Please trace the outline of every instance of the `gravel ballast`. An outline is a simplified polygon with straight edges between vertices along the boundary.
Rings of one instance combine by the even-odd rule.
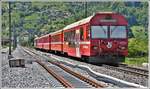
[[[8,87],[6,88],[18,88],[16,87],[23,88],[41,88],[39,87],[43,88],[58,87],[62,87],[62,85],[60,83],[47,73],[47,71],[43,69],[40,65],[35,62],[32,62],[32,64],[27,64],[26,62],[25,67],[9,67],[8,59],[7,58],[7,53],[5,56],[3,53],[2,62],[2,87],[4,88]],[[13,55],[14,57],[26,59],[27,56],[24,56],[27,54],[21,55],[24,53],[20,51],[21,50],[17,48],[13,53]],[[28,59],[33,60],[32,58],[28,56]]]

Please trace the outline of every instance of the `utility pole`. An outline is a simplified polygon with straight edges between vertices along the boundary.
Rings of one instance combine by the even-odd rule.
[[[86,0],[84,4],[85,10],[85,17],[87,17],[87,2]]]
[[[17,38],[16,34],[16,31],[15,20],[13,23],[13,49],[17,48],[16,47],[16,36]]]
[[[9,2],[9,56],[11,56],[11,41],[12,43],[11,36],[11,2]]]

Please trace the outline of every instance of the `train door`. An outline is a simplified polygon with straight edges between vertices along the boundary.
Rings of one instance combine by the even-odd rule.
[[[77,57],[81,57],[80,52],[80,30],[76,30],[75,35],[76,43],[75,41],[76,45],[75,43],[76,55]]]

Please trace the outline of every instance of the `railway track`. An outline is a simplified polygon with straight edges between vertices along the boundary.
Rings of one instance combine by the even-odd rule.
[[[45,64],[38,60],[36,62],[38,63],[45,69],[55,78],[65,87],[67,88],[70,87],[68,88],[73,88],[73,85],[71,84],[66,80],[62,77],[60,76],[55,72],[54,71],[54,70],[49,67]]]
[[[28,49],[23,49],[26,53],[32,56],[36,59],[36,62],[41,65],[44,69],[48,71],[48,73],[49,73],[61,83],[64,87],[68,88],[72,88],[76,87],[79,88],[77,87],[92,88],[92,87],[99,88],[106,87],[106,85],[102,84],[101,84],[98,82],[94,80],[88,78],[84,76],[79,73],[75,72],[72,70],[64,66],[65,65],[58,62],[54,62],[50,61],[49,64],[45,62],[42,61],[40,57],[39,57],[32,51],[26,50]]]
[[[134,75],[134,76],[138,76],[148,78],[148,71],[147,70],[136,68],[127,66],[113,67],[115,66],[105,65],[103,64],[102,66],[108,69],[117,70],[115,71],[123,72],[127,74]]]
[[[104,87],[104,85],[100,84],[95,81],[88,78],[78,73],[73,71],[74,70],[70,70],[70,69],[66,67],[62,64],[59,62],[52,62],[50,63],[54,64],[58,66],[67,72],[73,75],[74,76],[75,76],[83,81],[88,83],[94,87],[99,88],[100,87]]]
[[[124,72],[124,73],[136,76],[141,77],[148,78],[149,74],[148,76],[148,70],[140,68],[129,66],[125,64],[119,64],[119,67],[112,66],[108,65],[104,65],[102,66],[108,69],[112,69],[120,72]]]
[[[139,68],[130,66],[118,66],[121,68],[125,68],[129,70],[134,71],[145,74],[148,74],[148,70],[146,69]]]
[[[102,64],[104,65],[102,66],[108,69],[112,69],[120,72],[124,72],[124,73],[136,76],[148,78],[148,70],[140,68],[132,67],[125,64],[120,64],[119,67],[118,67],[107,65]],[[32,50],[30,51],[33,53],[34,53]],[[30,49],[29,48],[29,50],[30,50]],[[37,54],[36,53],[36,55],[37,55]]]
[[[133,70],[127,71],[120,70],[115,68],[113,69],[114,68],[109,68],[109,71],[108,69],[107,71],[108,68],[105,67],[105,68],[102,66],[98,66],[91,64],[87,64],[87,63],[74,60],[71,60],[67,58],[63,58],[56,55],[54,55],[43,53],[41,55],[41,52],[36,51],[29,49],[29,50],[39,56],[41,56],[41,58],[50,58],[54,56],[54,60],[55,58],[57,59],[58,57],[58,59],[63,61],[64,59],[72,63],[78,64],[82,63],[80,64],[91,66],[91,67],[94,71],[98,71],[98,72],[103,74],[103,70],[105,72],[104,74],[112,76],[122,80],[126,80],[126,81],[135,83],[136,84],[140,84],[146,86],[147,86],[147,81],[148,77],[147,79],[148,75],[147,77],[148,74],[147,74],[144,76],[143,74],[133,73],[129,73],[131,72],[129,71],[134,72]],[[128,65],[122,65],[120,66],[119,64],[119,67],[128,67]],[[110,72],[114,72],[114,73],[112,74],[110,74]],[[120,74],[122,75],[117,75],[119,76],[115,75],[116,74]],[[122,69],[127,69],[125,68],[124,68]],[[115,72],[115,70],[117,72],[115,73]],[[138,67],[137,70],[138,72]],[[114,67],[113,65],[112,67]],[[119,84],[118,86],[120,86]]]

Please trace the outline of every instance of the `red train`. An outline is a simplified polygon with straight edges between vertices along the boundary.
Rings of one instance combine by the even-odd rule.
[[[60,52],[67,55],[80,58],[90,62],[103,63],[111,63],[111,64],[115,63],[123,62],[125,58],[128,54],[128,40],[127,33],[128,35],[127,25],[128,25],[127,21],[124,16],[114,12],[98,12],[100,13],[95,13],[95,14],[87,18],[81,20],[77,22],[71,24],[58,31],[39,37],[35,39],[35,47],[36,49],[40,49],[48,51]]]

